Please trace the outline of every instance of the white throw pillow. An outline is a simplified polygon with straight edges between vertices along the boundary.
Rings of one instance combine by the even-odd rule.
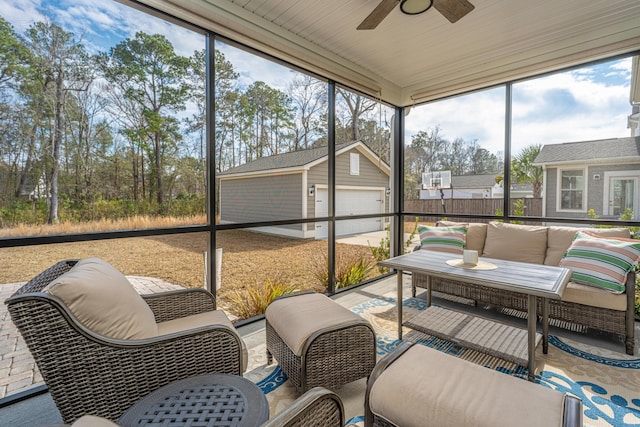
[[[43,291],[60,299],[83,325],[96,333],[113,338],[126,339],[139,339],[157,336],[158,331],[153,312],[127,279],[121,272],[100,258],[88,258],[78,261],[74,267],[51,282]]]

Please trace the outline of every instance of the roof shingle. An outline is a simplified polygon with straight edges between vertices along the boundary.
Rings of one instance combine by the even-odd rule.
[[[611,159],[632,158],[638,158],[640,161],[640,137],[627,137],[625,138],[617,138],[589,141],[573,142],[557,144],[544,145],[533,163],[537,165],[555,163]]]
[[[218,176],[222,176],[240,173],[244,173],[289,168],[300,167],[326,156],[328,153],[328,146],[289,152],[260,158],[230,169],[218,174]],[[355,142],[336,144],[335,150],[338,151],[350,145],[355,144]]]

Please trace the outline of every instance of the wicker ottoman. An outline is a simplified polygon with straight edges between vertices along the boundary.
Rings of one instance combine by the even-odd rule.
[[[273,355],[299,394],[317,386],[334,388],[369,375],[376,363],[376,347],[374,331],[368,322],[324,295],[317,293],[300,293],[275,299],[265,312],[267,352],[268,362],[272,362]]]
[[[582,403],[580,399],[540,385],[473,363],[422,345],[405,341],[379,361],[368,379],[365,401],[365,427],[420,427],[424,426],[525,427],[553,426],[562,427],[582,427]]]

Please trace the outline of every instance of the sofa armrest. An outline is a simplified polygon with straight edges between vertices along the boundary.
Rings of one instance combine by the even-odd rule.
[[[208,290],[198,288],[192,289],[183,289],[153,294],[149,294],[141,295],[153,312],[157,323],[205,312],[212,311],[216,309],[215,297]]]
[[[635,340],[635,300],[636,278],[636,274],[634,270],[627,275],[626,285],[625,283],[626,290],[625,290],[627,298],[627,309],[625,315],[625,328],[626,332],[625,341],[625,349],[627,354],[632,355],[634,354]]]
[[[628,294],[634,295],[635,293],[636,281],[636,274],[634,270],[627,275],[627,280],[625,286],[626,288],[625,292]]]

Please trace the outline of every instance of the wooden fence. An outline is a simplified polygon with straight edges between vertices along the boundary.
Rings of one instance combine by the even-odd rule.
[[[445,211],[443,211],[442,202],[440,199],[433,199],[423,200],[417,199],[404,201],[404,209],[406,212],[444,213],[453,218],[456,213],[470,215],[496,215],[499,211],[503,211],[503,199],[449,199],[445,198],[444,203]],[[542,216],[542,198],[510,198],[510,213],[514,215],[514,201],[523,199],[525,208],[523,216]]]

